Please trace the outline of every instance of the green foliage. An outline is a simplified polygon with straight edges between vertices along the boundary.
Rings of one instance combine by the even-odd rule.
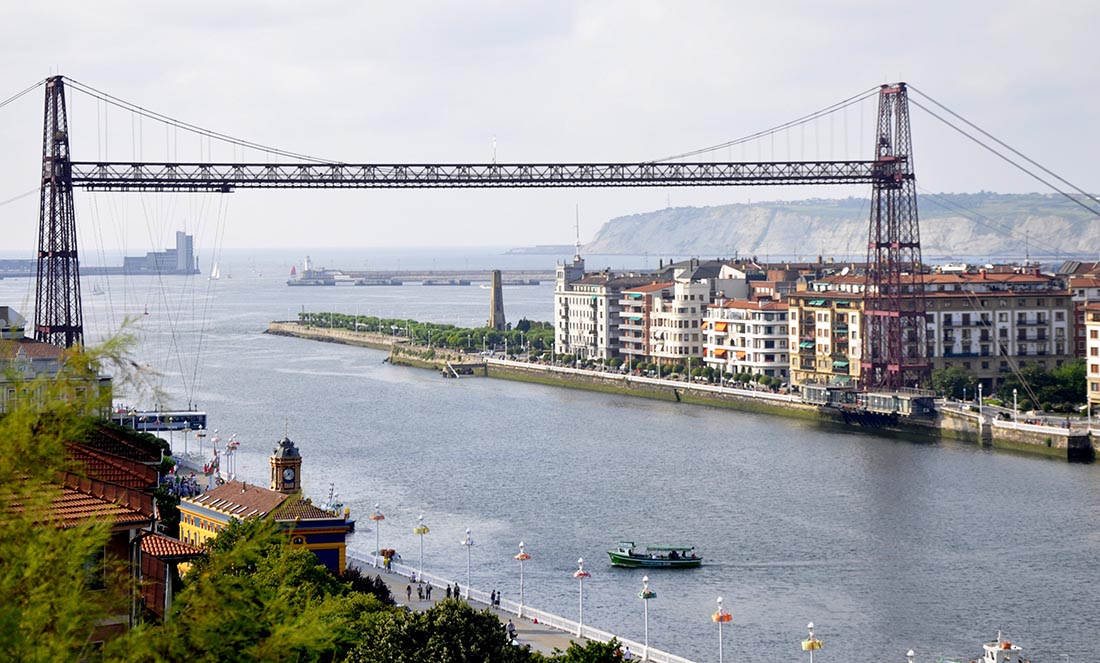
[[[357,567],[352,566],[347,569],[341,579],[349,588],[353,592],[372,595],[381,603],[387,605],[394,605],[395,603],[389,588],[380,576],[376,575],[372,578],[365,574]]]
[[[1011,406],[1013,395],[1013,389],[1017,389],[1017,402],[1020,410],[1028,410],[1041,403],[1057,410],[1072,411],[1074,405],[1085,402],[1086,396],[1086,372],[1084,360],[1078,359],[1064,364],[1050,371],[1045,370],[1036,365],[1025,366],[1018,373],[1007,376],[997,392],[999,397]],[[1038,403],[1032,401],[1031,392],[1035,395]]]
[[[10,410],[0,421],[0,597],[0,651],[7,660],[32,661],[76,660],[88,655],[89,638],[97,624],[109,617],[121,616],[124,622],[129,608],[125,583],[115,582],[121,575],[116,562],[102,559],[111,524],[106,520],[66,523],[58,519],[52,503],[62,494],[55,477],[71,468],[65,450],[67,444],[80,439],[90,431],[94,420],[86,416],[104,409],[111,395],[94,388],[102,361],[122,354],[123,344],[116,339],[104,350],[66,352],[59,374],[22,382],[16,375],[9,375],[17,392],[28,396],[9,403]]]
[[[946,397],[960,399],[964,397],[964,388],[969,396],[977,396],[977,379],[972,373],[958,366],[951,366],[946,368],[933,370],[932,381],[933,389],[938,393]]]
[[[553,660],[559,663],[618,663],[623,660],[620,643],[614,638],[607,644],[588,640],[584,646],[574,643],[564,652],[555,649],[555,656]]]
[[[497,616],[488,610],[476,611],[463,601],[451,599],[442,601],[426,611],[418,613],[395,610],[379,613],[363,621],[361,639],[346,659],[347,663],[532,663],[543,660],[541,656],[526,647],[516,647],[510,644]]]

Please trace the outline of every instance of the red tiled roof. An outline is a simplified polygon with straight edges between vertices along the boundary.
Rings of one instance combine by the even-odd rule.
[[[129,528],[141,526],[152,522],[152,518],[134,509],[85,493],[73,488],[66,486],[52,504],[54,516],[60,519],[63,527],[70,527],[91,520],[111,520],[115,527]]]
[[[0,359],[13,359],[21,349],[30,359],[59,359],[65,351],[57,346],[27,338],[22,339],[0,339]]]
[[[1070,296],[1070,292],[1066,290],[1044,290],[1040,291],[1006,291],[984,292],[960,291],[962,292],[926,292],[925,299],[934,298],[968,298],[979,299],[986,298],[1039,297],[1049,297]]]
[[[124,431],[105,426],[96,426],[85,438],[81,443],[85,446],[117,456],[143,463],[156,463],[160,461],[160,450],[155,448],[152,444],[141,438],[139,433],[132,431]]]
[[[80,445],[70,444],[66,450],[70,459],[80,465],[84,475],[97,480],[139,490],[156,487],[157,473],[155,468],[126,458]]]
[[[925,274],[923,279],[925,284],[939,284],[956,283],[963,284],[973,282],[990,282],[1019,284],[1046,283],[1056,280],[1055,277],[1042,275],[994,272],[976,273],[945,274],[941,273]]]
[[[96,498],[110,502],[137,512],[150,519],[154,514],[153,499],[151,495],[137,490],[69,472],[65,474],[63,482],[66,487]]]
[[[320,508],[312,504],[310,500],[306,499],[299,499],[293,502],[288,503],[279,509],[277,513],[277,521],[293,520],[297,518],[306,519],[330,519],[342,517],[342,514],[337,514]]]
[[[1070,287],[1073,288],[1100,287],[1100,278],[1091,276],[1082,276],[1078,277],[1071,277],[1069,280]]]
[[[189,503],[218,511],[239,519],[255,516],[265,516],[281,504],[288,496],[282,493],[251,484],[235,481],[231,481],[195,497],[181,499],[181,507]]]
[[[142,553],[156,557],[164,561],[183,561],[193,559],[203,555],[204,551],[172,538],[154,533],[143,537],[141,541]]]
[[[749,309],[758,310],[786,310],[789,308],[788,303],[776,301],[767,302],[743,300],[729,300],[722,304],[723,308]]]
[[[673,287],[674,283],[669,282],[663,283],[651,283],[647,285],[642,285],[626,289],[624,292],[642,292],[642,293],[659,291],[668,288]]]

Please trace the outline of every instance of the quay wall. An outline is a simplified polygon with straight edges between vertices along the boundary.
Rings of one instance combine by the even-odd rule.
[[[797,396],[759,392],[660,379],[599,372],[469,355],[448,350],[408,344],[404,339],[376,333],[303,326],[294,321],[270,322],[265,333],[366,347],[390,351],[388,361],[394,364],[450,372],[448,365],[472,369],[476,375],[561,387],[728,408],[733,410],[771,414],[828,422],[836,419],[829,410],[802,403]],[[1094,460],[1100,453],[1100,436],[1083,429],[1027,424],[1001,420],[983,413],[982,417],[967,408],[947,406],[939,408],[934,422],[905,422],[901,427],[903,433],[959,440],[997,448],[1069,460]]]

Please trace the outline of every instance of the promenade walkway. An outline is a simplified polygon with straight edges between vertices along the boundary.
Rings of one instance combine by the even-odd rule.
[[[694,663],[687,659],[650,647],[647,658],[644,644],[619,637],[607,632],[525,605],[521,607],[517,602],[504,599],[496,611],[503,627],[511,619],[516,628],[517,645],[530,645],[532,649],[551,656],[556,650],[565,651],[574,641],[583,644],[587,640],[607,642],[616,636],[624,648],[628,645],[636,660],[647,660],[659,663]],[[446,587],[454,585],[455,581],[441,578],[425,572],[421,580],[433,587],[431,600],[417,600],[417,584],[410,579],[417,576],[415,568],[395,563],[391,564],[391,571],[384,570],[380,560],[376,569],[373,559],[349,558],[349,565],[357,567],[367,576],[378,575],[386,583],[397,602],[417,611],[426,610],[446,597]],[[489,608],[489,593],[459,585],[463,598],[469,593],[468,602],[477,609]],[[406,601],[406,589],[412,587],[412,601]]]

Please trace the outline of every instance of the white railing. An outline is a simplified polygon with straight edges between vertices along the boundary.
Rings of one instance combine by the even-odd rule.
[[[993,418],[992,423],[993,427],[998,428],[1063,436],[1084,436],[1089,434],[1088,429],[1072,428],[1068,428],[1063,425],[1045,424],[1032,424],[1016,422],[1009,420],[1002,420]]]
[[[625,384],[638,383],[694,390],[781,402],[801,402],[801,397],[791,394],[782,394],[678,380],[630,375],[614,371],[601,371],[540,364],[493,358],[487,358],[487,363],[492,364],[555,373],[578,375],[620,381]]]
[[[649,646],[646,658],[646,646],[642,643],[620,637],[608,632],[586,625],[581,626],[578,622],[523,604],[522,609],[518,602],[501,598],[499,607],[501,611],[534,621],[539,624],[572,636],[579,636],[589,640],[606,643],[615,638],[624,647],[629,647],[638,659],[652,661],[656,663],[693,663],[693,661]],[[415,567],[391,561],[389,572],[408,578],[412,582],[419,580],[432,585],[434,589],[445,592],[447,587],[454,587],[456,581],[443,578],[426,572],[421,575]],[[462,597],[490,606],[490,593],[469,587],[459,585]],[[365,565],[377,565],[382,568],[382,558],[368,555],[362,558],[355,557],[351,558]]]

